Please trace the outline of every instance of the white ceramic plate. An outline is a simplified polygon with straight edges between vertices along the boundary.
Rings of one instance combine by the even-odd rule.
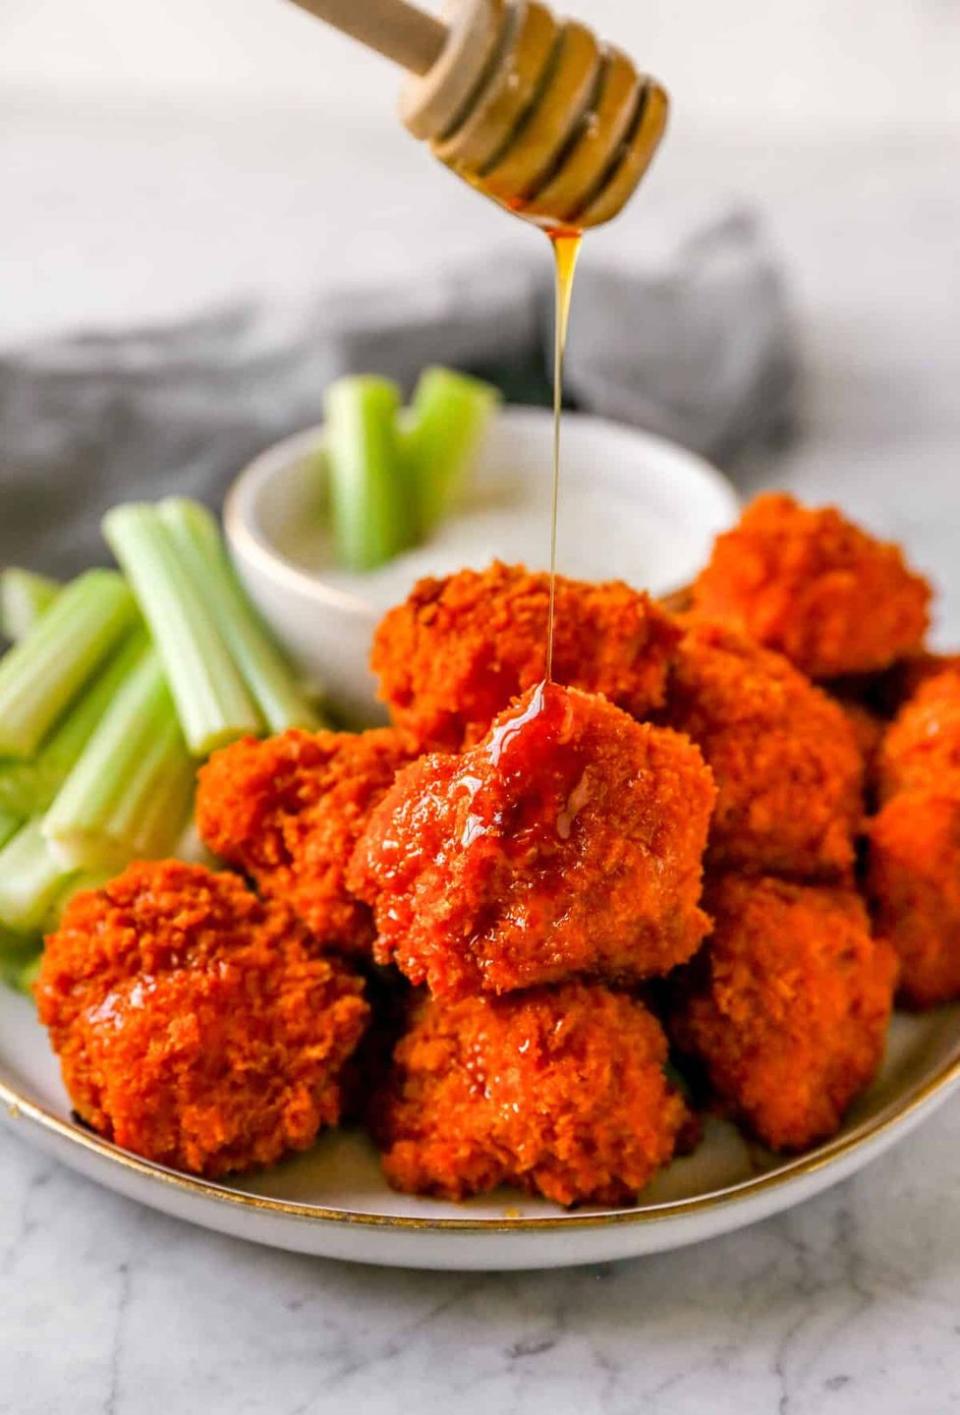
[[[740,1227],[797,1203],[852,1173],[910,1130],[960,1083],[960,1006],[894,1021],[884,1070],[832,1142],[786,1163],[745,1142],[732,1126],[711,1120],[699,1149],[658,1176],[635,1209],[565,1212],[545,1202],[507,1191],[459,1205],[395,1194],[384,1184],[373,1148],[361,1134],[343,1131],[323,1137],[313,1151],[239,1183],[219,1185],[184,1177],[118,1149],[74,1123],[53,1056],[30,1003],[0,987],[0,1118],[80,1172],[136,1200],[200,1225],[274,1246],[343,1259],[408,1267],[499,1270],[607,1261],[676,1247]],[[687,581],[705,557],[710,541],[737,514],[734,492],[708,464],[659,438],[591,418],[566,419],[561,569],[590,578],[618,575],[662,593]],[[309,532],[298,540],[317,494],[315,450],[323,429],[314,429],[267,452],[241,476],[229,501],[227,523],[239,567],[262,609],[302,662],[318,656],[368,706],[371,700],[365,664],[370,632],[382,606],[332,585],[309,559],[322,551]],[[473,563],[482,565],[496,554],[542,563],[552,423],[541,410],[503,409],[495,423],[466,501],[493,537]],[[399,574],[442,573],[463,563],[463,547],[454,540],[427,549]],[[597,497],[609,509],[609,533],[585,537],[579,533]],[[520,481],[522,494],[514,517],[503,521],[501,496]]]
[[[334,566],[322,506],[325,490],[322,426],[312,428],[263,452],[237,479],[225,502],[224,523],[231,550],[245,586],[275,634],[306,673],[321,683],[333,704],[359,724],[377,721],[380,713],[367,661],[374,626],[387,608],[403,599],[418,577],[451,573],[465,566],[482,569],[494,558],[542,569],[548,563],[553,441],[552,413],[536,408],[503,407],[493,419],[457,509],[430,543],[363,577],[345,574]],[[578,414],[563,415],[559,543],[560,573],[587,579],[622,578],[659,596],[688,583],[707,557],[713,538],[737,519],[737,497],[727,480],[704,459],[662,438],[611,421]]]
[[[218,1185],[192,1179],[148,1163],[97,1138],[73,1122],[55,1063],[30,1003],[0,989],[0,1114],[22,1135],[87,1176],[149,1206],[212,1229],[281,1248],[353,1261],[420,1268],[494,1270],[562,1266],[620,1259],[689,1244],[751,1223],[806,1199],[862,1167],[934,1110],[960,1082],[960,1006],[894,1020],[884,1070],[833,1141],[787,1163],[745,1143],[732,1126],[712,1120],[696,1153],[673,1163],[646,1191],[638,1208],[567,1213],[545,1202],[505,1191],[461,1205],[397,1195],[386,1187],[370,1144],[359,1134],[341,1131],[327,1136],[311,1152],[234,1185]]]

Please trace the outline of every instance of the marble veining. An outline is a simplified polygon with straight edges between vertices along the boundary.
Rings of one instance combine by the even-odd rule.
[[[428,1274],[354,1267],[263,1249],[180,1224],[99,1189],[3,1133],[0,1140],[0,1410],[5,1415],[138,1415],[332,1415],[336,1413],[443,1415],[641,1415],[938,1415],[960,1407],[960,1102],[959,1097],[862,1174],[795,1210],[748,1230],[682,1251],[600,1268],[510,1275]],[[802,433],[787,451],[740,470],[746,485],[786,483],[811,496],[845,499],[882,531],[909,536],[918,560],[936,568],[947,595],[940,632],[960,639],[960,479],[957,475],[960,283],[960,186],[955,179],[960,144],[947,133],[941,142],[771,150],[744,144],[723,167],[769,214],[794,280],[809,369]],[[710,153],[687,151],[675,180],[710,184],[719,166]],[[18,241],[41,215],[20,211]],[[20,126],[21,163],[29,167],[29,134]]]
[[[7,1201],[0,1212],[0,1291],[5,1297],[0,1369],[0,1410],[32,1415],[64,1410],[146,1415],[207,1409],[249,1415],[320,1415],[348,1409],[376,1415],[397,1411],[600,1412],[605,1415],[666,1411],[731,1415],[741,1412],[942,1412],[960,1405],[957,1357],[960,1226],[949,1221],[960,1191],[955,1157],[960,1139],[960,1104],[955,1103],[862,1176],[778,1219],[697,1247],[622,1264],[554,1272],[506,1275],[418,1274],[318,1261],[234,1242],[150,1213],[93,1186],[5,1137],[3,1163]]]

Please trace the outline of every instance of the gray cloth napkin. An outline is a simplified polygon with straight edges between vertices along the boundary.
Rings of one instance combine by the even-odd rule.
[[[565,363],[565,392],[579,405],[590,411],[659,432],[724,463],[743,450],[777,435],[788,423],[797,365],[783,278],[754,216],[738,210],[688,235],[664,263],[651,270],[619,253],[616,263],[584,265],[577,277],[575,323]]]
[[[343,372],[382,372],[410,390],[422,365],[441,362],[494,379],[513,402],[549,402],[552,305],[546,263],[495,253],[462,269],[424,271],[421,281],[405,287],[354,291],[302,305],[295,312],[238,305],[171,327],[133,330],[111,336],[81,335],[8,352],[0,358],[0,559],[64,575],[108,558],[98,530],[101,514],[116,501],[187,492],[217,506],[232,478],[253,455],[276,438],[320,419],[325,384]],[[564,390],[573,405],[667,433],[699,451],[729,459],[789,419],[795,358],[783,281],[756,218],[734,212],[701,224],[655,265],[618,253],[615,261],[583,263],[576,294]]]

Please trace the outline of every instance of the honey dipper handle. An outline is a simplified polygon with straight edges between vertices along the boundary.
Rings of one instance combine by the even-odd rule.
[[[401,0],[294,0],[300,7],[416,74],[423,75],[434,65],[447,39],[447,26],[433,16]]]

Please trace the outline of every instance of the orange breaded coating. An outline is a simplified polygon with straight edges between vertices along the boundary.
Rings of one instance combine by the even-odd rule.
[[[600,985],[575,982],[499,998],[471,997],[453,1003],[424,998],[395,1051],[391,1080],[375,1111],[374,1125],[388,1182],[401,1191],[459,1198],[511,1182],[564,1205],[632,1203],[653,1174],[672,1158],[679,1131],[690,1121],[686,1106],[663,1074],[668,1044],[658,1021],[639,1001]]]
[[[369,953],[374,933],[369,910],[345,888],[345,871],[368,814],[393,781],[397,769],[412,757],[400,733],[392,729],[377,729],[358,734],[293,730],[265,740],[245,739],[216,752],[199,772],[196,812],[199,832],[212,852],[251,875],[265,895],[285,901],[318,939],[349,951]]]
[[[454,750],[481,740],[493,720],[515,697],[544,679],[550,577],[495,562],[484,572],[465,570],[445,579],[421,579],[405,602],[388,613],[377,629],[370,662],[394,721],[412,732],[427,747]],[[638,718],[662,703],[668,662],[678,635],[669,617],[646,596],[619,582],[590,584],[557,577],[553,670],[554,681],[603,695]]]
[[[798,1150],[837,1131],[847,1106],[872,1079],[882,1059],[897,970],[895,954],[887,943],[871,937],[865,907],[855,892],[834,888],[803,886],[769,878],[731,876],[722,877],[708,890],[707,905],[714,917],[714,932],[702,955],[688,968],[669,1027],[674,1042],[704,1065],[711,1086],[725,1106],[759,1138],[774,1149]]]
[[[920,1008],[960,998],[960,797],[955,792],[908,791],[891,798],[870,825],[866,887],[877,930],[889,939],[901,960],[899,997],[910,1006]]]
[[[960,798],[960,669],[949,669],[923,680],[914,695],[902,708],[884,736],[879,756],[878,769],[880,796],[884,800],[901,790],[928,789],[941,792],[950,789]]]
[[[304,929],[284,906],[261,902],[237,877],[174,861],[136,863],[101,890],[79,893],[69,904],[59,929],[47,939],[36,994],[41,1021],[46,1025],[75,1109],[90,1126],[109,1139],[156,1162],[212,1177],[272,1163],[288,1151],[307,1149],[322,1126],[336,1123],[341,1107],[340,1072],[366,1027],[368,1012],[361,981],[335,959],[312,955]]]
[[[381,963],[394,962],[413,983],[426,982],[436,995],[457,996],[482,990],[499,993],[583,974],[630,980],[663,973],[692,954],[709,926],[697,904],[701,883],[701,861],[715,789],[697,748],[673,732],[636,722],[604,699],[553,684],[539,686],[497,719],[486,741],[458,756],[426,756],[404,770],[371,817],[347,877],[351,888],[373,905],[378,931],[374,957]]]
[[[780,651],[810,677],[823,678],[881,670],[920,646],[928,623],[929,584],[909,569],[897,545],[877,540],[846,519],[835,507],[812,509],[781,493],[760,496],[746,508],[737,527],[716,539],[711,559],[692,587],[695,613],[731,624],[765,646]]]
[[[848,873],[854,860],[853,833],[860,821],[863,766],[853,732],[841,708],[780,655],[757,646],[739,634],[720,625],[692,623],[682,641],[671,681],[665,720],[699,745],[714,775],[718,797],[712,825],[708,858],[717,867],[759,873],[778,873],[801,879],[832,879]]]

